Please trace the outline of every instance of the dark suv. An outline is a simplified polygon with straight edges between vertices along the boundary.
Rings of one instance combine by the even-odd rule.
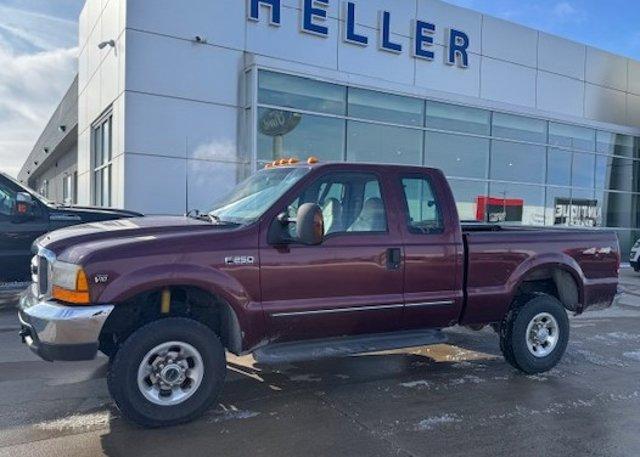
[[[45,233],[64,227],[83,223],[141,216],[141,214],[135,212],[105,208],[93,208],[57,205],[50,202],[33,191],[23,186],[5,174],[0,173],[0,283],[7,282],[25,282],[31,279],[30,269],[31,247],[34,240]]]

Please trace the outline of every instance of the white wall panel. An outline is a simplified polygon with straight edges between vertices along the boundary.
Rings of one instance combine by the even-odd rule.
[[[629,84],[629,92],[633,93],[640,96],[640,61],[630,60],[629,63],[629,76],[628,80]]]
[[[628,70],[627,61],[624,57],[615,55],[592,47],[587,47],[586,80],[590,83],[623,91],[627,91],[627,74]]]
[[[207,39],[208,43],[242,50],[244,47],[247,0],[189,0],[188,2],[172,0],[153,0],[153,6],[149,7],[147,1],[129,0],[128,7],[128,27],[183,38],[192,41],[197,35]]]
[[[535,107],[536,101],[536,70],[514,64],[491,59],[486,57],[482,59],[481,82],[481,98],[529,107]]]
[[[268,25],[268,19],[265,14],[258,23],[252,22],[247,22],[247,51],[270,57],[280,58],[331,69],[337,69],[337,48],[340,37],[337,19],[329,18],[326,23],[330,30],[327,38],[299,32],[299,10],[288,8],[282,8],[282,25],[278,27]]]
[[[126,93],[126,106],[127,132],[124,149],[129,152],[187,158],[195,156],[205,160],[234,161],[237,155],[238,121],[239,110],[236,108],[149,95],[133,93]]]
[[[116,40],[119,36],[121,31],[120,24],[120,10],[121,4],[120,0],[109,0],[106,4],[103,12],[101,16],[101,41]]]
[[[618,124],[625,124],[626,120],[626,97],[624,93],[615,90],[589,84],[587,84],[585,95],[585,117],[602,122],[608,122]]]
[[[86,97],[87,109],[86,113],[87,119],[87,125],[93,123],[104,108],[101,103],[101,73],[98,71],[89,82],[85,91],[82,96]]]
[[[409,50],[412,42],[409,38],[396,35],[392,35],[392,41],[403,46],[403,53],[397,54],[379,50],[375,36],[370,37],[370,43],[367,47],[345,43],[340,45],[338,49],[338,67],[340,71],[368,76],[405,84],[412,85],[414,80],[415,59],[410,57]]]
[[[539,68],[546,71],[563,75],[582,80],[585,80],[585,70],[586,46],[555,36],[540,32],[539,44]]]
[[[640,96],[629,94],[627,97],[627,124],[639,128],[640,128]]]
[[[447,45],[445,31],[446,28],[455,28],[466,33],[469,37],[470,44],[469,51],[477,54],[481,54],[482,34],[482,15],[477,12],[464,8],[457,7],[439,0],[418,0],[418,11],[417,18],[424,21],[434,23],[438,29],[434,37],[437,44]]]
[[[109,51],[105,50],[107,54],[99,70],[100,74],[101,87],[100,100],[100,105],[103,109],[109,106],[115,100],[119,93],[119,62],[120,58],[115,49],[110,49]]]
[[[124,155],[125,168],[124,179],[125,208],[142,212],[149,215],[154,214],[181,214],[185,212],[186,194],[186,160],[156,156],[151,156],[129,153]]]
[[[532,67],[536,67],[537,61],[538,32],[532,29],[489,16],[484,16],[482,39],[483,55]]]
[[[130,90],[210,102],[237,105],[239,101],[239,81],[243,64],[243,52],[207,45],[198,45],[181,40],[128,30],[127,37],[127,72],[126,89]]]
[[[575,79],[541,71],[538,73],[537,98],[538,108],[544,111],[548,111],[565,114],[581,118],[584,114],[584,84]]]
[[[435,61],[416,60],[416,73],[415,78],[417,86],[429,89],[474,97],[480,97],[480,56],[473,54],[469,54],[469,67],[465,69],[445,64],[443,55],[445,51],[442,46],[437,46]]]

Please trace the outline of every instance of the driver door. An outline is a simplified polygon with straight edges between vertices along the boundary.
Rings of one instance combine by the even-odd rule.
[[[403,274],[400,259],[402,241],[387,205],[387,184],[384,178],[374,173],[329,172],[312,182],[284,209],[294,219],[298,207],[305,203],[316,203],[322,208],[325,221],[325,238],[322,244],[315,246],[306,246],[295,241],[295,224],[290,225],[289,232],[293,241],[287,244],[270,245],[264,240],[260,251],[262,301],[271,338],[283,341],[346,335],[387,332],[399,329],[401,325],[403,302]],[[280,224],[279,220],[265,221],[264,234],[271,224]]]

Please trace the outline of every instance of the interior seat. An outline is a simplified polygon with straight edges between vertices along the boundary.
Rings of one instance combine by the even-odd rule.
[[[334,198],[328,198],[325,202],[322,210],[324,221],[325,231],[325,235],[330,233],[339,232],[344,230],[342,219],[342,205],[338,199]]]
[[[385,231],[387,228],[384,206],[381,198],[368,198],[365,202],[359,215],[347,231],[352,232],[376,232]]]

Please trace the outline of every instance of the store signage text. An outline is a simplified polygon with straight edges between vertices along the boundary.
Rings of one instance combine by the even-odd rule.
[[[300,32],[316,35],[322,37],[328,37],[331,31],[327,23],[330,0],[301,0]],[[415,58],[431,61],[435,59],[435,36],[438,32],[438,28],[435,24],[416,19],[411,23],[411,55]],[[467,68],[469,64],[468,50],[470,43],[468,35],[462,31],[452,28],[448,28],[443,30],[445,35],[445,63],[452,66],[456,65],[461,68]],[[372,39],[369,33],[357,24],[358,6],[353,2],[347,1],[343,3],[342,14],[343,27],[342,36],[344,42],[353,45],[367,47]],[[269,13],[269,25],[276,27],[282,26],[282,0],[248,0],[248,19],[255,22],[260,21],[260,13]],[[392,15],[389,11],[381,10],[379,14],[379,21],[377,37],[379,50],[398,54],[406,52],[402,44],[394,41],[391,31]]]

